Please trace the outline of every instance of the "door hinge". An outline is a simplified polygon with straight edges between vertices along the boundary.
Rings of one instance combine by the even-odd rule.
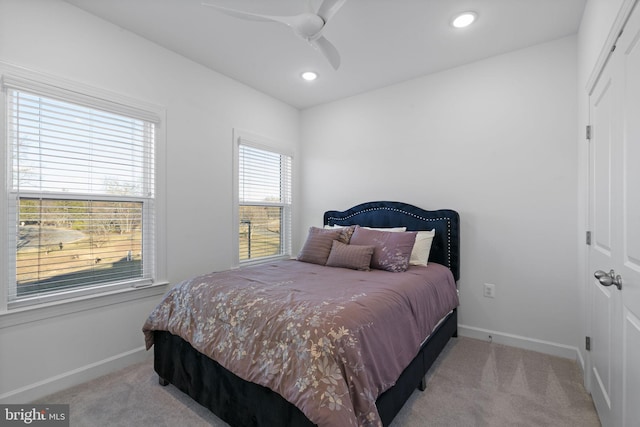
[[[586,336],[585,339],[585,347],[586,351],[590,351],[591,349],[591,341],[589,336]]]
[[[591,231],[587,231],[586,234],[586,243],[587,245],[591,245]]]
[[[591,125],[587,125],[586,128],[586,138],[587,140],[591,140],[592,129]]]

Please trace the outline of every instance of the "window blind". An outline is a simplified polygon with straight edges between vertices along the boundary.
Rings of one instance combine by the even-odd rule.
[[[292,195],[291,186],[292,176],[291,172],[292,160],[290,156],[260,148],[241,142],[238,147],[239,195],[239,255],[241,261],[252,260],[273,256],[289,255],[291,244],[291,213]]]
[[[95,99],[96,108],[91,106],[91,97],[57,89],[44,94],[28,90],[20,85],[12,86],[5,81],[9,169],[8,180],[8,228],[10,261],[8,303],[65,295],[83,290],[107,286],[139,284],[152,281],[154,267],[154,122],[128,113],[132,110],[113,102],[109,108],[103,108],[108,102],[102,99]]]

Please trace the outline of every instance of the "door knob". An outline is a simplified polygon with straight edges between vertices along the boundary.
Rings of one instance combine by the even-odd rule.
[[[612,269],[609,273],[599,270],[594,273],[594,277],[598,279],[599,283],[604,286],[610,286],[615,285],[620,291],[622,286],[622,279],[620,275],[616,275],[614,270]]]

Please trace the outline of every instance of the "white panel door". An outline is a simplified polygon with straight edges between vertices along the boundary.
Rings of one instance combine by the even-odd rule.
[[[617,261],[615,268],[622,279],[622,348],[618,349],[622,355],[622,426],[640,426],[640,420],[640,7],[636,6],[617,44],[622,69],[621,82],[621,95],[623,99],[622,126],[622,157],[620,178],[623,185],[615,187],[615,199],[621,198],[621,257]]]
[[[617,80],[613,65],[609,63],[601,76],[590,98],[590,113],[592,133],[590,144],[590,174],[589,215],[592,237],[589,258],[590,271],[594,272],[598,270],[609,272],[613,268],[615,255],[614,240],[615,228],[614,219],[617,215],[613,201],[615,143],[620,137],[615,133],[621,128],[616,122]],[[591,358],[590,380],[592,396],[603,426],[616,426],[613,417],[618,410],[615,406],[618,402],[616,395],[619,385],[614,373],[620,353],[613,350],[619,345],[616,334],[620,327],[619,316],[619,291],[614,287],[601,285],[598,279],[592,276],[589,289],[591,305],[590,318]]]
[[[640,9],[636,7],[617,42],[616,47],[590,98],[590,111],[593,130],[590,153],[590,220],[593,236],[589,254],[590,271],[615,272],[599,280],[594,277],[590,286],[591,296],[590,326],[592,343],[591,358],[591,392],[603,426],[640,426]]]

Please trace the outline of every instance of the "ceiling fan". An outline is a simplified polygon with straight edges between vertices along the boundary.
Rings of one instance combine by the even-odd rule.
[[[321,52],[335,70],[339,68],[341,60],[338,52],[334,45],[323,36],[322,32],[327,23],[336,12],[342,7],[346,0],[323,0],[319,8],[315,13],[309,12],[291,16],[276,16],[257,14],[231,9],[208,3],[202,3],[202,5],[210,7],[228,15],[246,20],[276,22],[286,25],[292,29],[295,34],[305,40],[315,48]]]

